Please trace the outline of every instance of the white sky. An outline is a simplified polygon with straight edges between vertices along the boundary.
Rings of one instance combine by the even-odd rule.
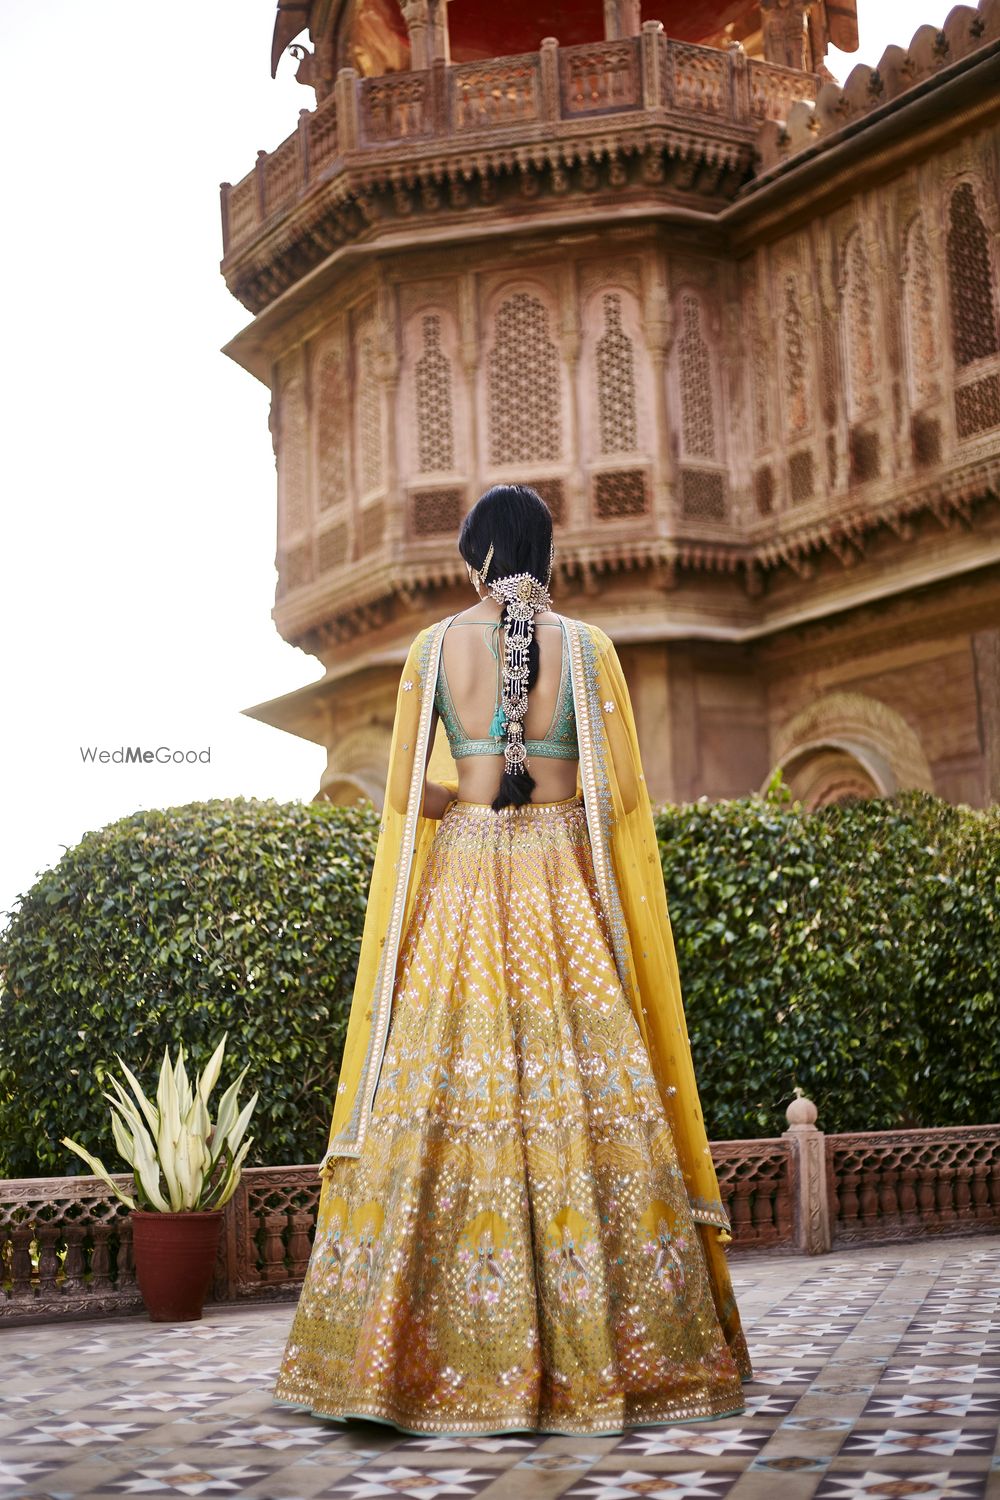
[[[0,627],[4,728],[0,741],[0,914],[82,834],[142,807],[162,807],[218,796],[309,797],[324,767],[323,749],[246,718],[239,710],[321,677],[319,662],[282,642],[273,626],[275,485],[265,388],[218,351],[250,318],[222,281],[218,183],[243,177],[259,148],[274,149],[314,97],[294,81],[290,59],[268,77],[274,0],[202,0],[194,7],[50,0],[44,5],[0,5],[0,53],[8,59],[0,100],[7,226],[0,245],[6,347],[0,382],[6,484],[0,516]],[[875,65],[888,42],[907,43],[917,22],[940,24],[951,7],[936,0],[910,0],[860,0],[861,49],[827,59],[842,80],[859,59]],[[81,745],[211,748],[210,765],[129,767],[82,764]]]

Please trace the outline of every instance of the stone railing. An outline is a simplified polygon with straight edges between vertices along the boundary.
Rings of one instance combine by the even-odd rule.
[[[820,1253],[847,1245],[1000,1231],[1000,1125],[824,1136],[815,1126],[816,1108],[801,1096],[788,1107],[789,1129],[776,1138],[714,1142],[711,1147],[722,1195],[733,1229],[733,1252]],[[0,1181],[0,1324],[140,1312],[142,1305],[135,1279],[128,1212],[96,1177]],[[320,1182],[314,1165],[246,1169],[227,1211],[211,1297],[216,1303],[295,1297],[310,1254]],[[132,1176],[123,1173],[116,1181],[131,1192]]]
[[[579,123],[599,120],[605,132],[611,116],[623,116],[623,125],[632,130],[639,118],[672,126],[701,123],[701,129],[723,125],[751,140],[764,121],[785,119],[795,102],[815,100],[820,81],[815,76],[747,57],[740,47],[724,50],[668,40],[659,21],[648,21],[637,36],[565,47],[547,37],[538,52],[362,79],[350,67],[340,70],[332,93],[313,111],[302,110],[298,130],[270,153],[259,151],[255,168],[238,183],[221,185],[224,256],[236,255],[266,227],[344,165],[378,158],[389,150],[407,160],[427,142],[438,155],[447,146],[468,148],[470,142],[505,147],[518,140],[537,141],[540,128],[558,133]]]
[[[839,1134],[825,1137],[831,1238],[835,1245],[907,1240],[927,1234],[949,1234],[1000,1229],[1000,1128],[992,1126],[886,1132],[877,1135]]]
[[[98,1177],[79,1177],[0,1181],[0,1323],[62,1317],[88,1317],[142,1310],[142,1300],[135,1280],[129,1212]],[[273,1298],[302,1282],[311,1247],[320,1183],[315,1165],[244,1169],[237,1191],[227,1206],[211,1297],[216,1302]],[[114,1181],[130,1194],[135,1190],[131,1174],[115,1174]]]

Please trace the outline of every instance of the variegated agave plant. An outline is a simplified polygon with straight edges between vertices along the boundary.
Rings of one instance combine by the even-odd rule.
[[[208,1109],[209,1097],[219,1077],[227,1033],[192,1088],[185,1069],[183,1044],[178,1047],[177,1061],[173,1065],[165,1048],[154,1107],[121,1057],[116,1054],[134,1097],[134,1101],[116,1078],[107,1077],[115,1094],[104,1092],[112,1107],[111,1125],[117,1150],[133,1169],[139,1202],[120,1190],[101,1161],[72,1139],[63,1137],[60,1142],[78,1154],[129,1208],[149,1207],[162,1212],[204,1211],[222,1208],[238,1186],[241,1166],[253,1139],[242,1140],[258,1097],[256,1092],[241,1111],[238,1104],[238,1091],[248,1069],[244,1069],[222,1096],[215,1125],[211,1125]]]

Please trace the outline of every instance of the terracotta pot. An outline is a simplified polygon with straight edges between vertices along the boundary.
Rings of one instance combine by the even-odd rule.
[[[188,1321],[201,1319],[204,1302],[212,1282],[218,1251],[223,1215],[222,1209],[208,1212],[155,1212],[135,1210],[130,1213],[136,1278],[150,1319],[154,1321]]]

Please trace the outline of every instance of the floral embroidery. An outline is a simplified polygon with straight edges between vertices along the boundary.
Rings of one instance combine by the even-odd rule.
[[[485,1209],[465,1226],[459,1243],[458,1258],[465,1268],[464,1286],[467,1303],[471,1307],[484,1306],[491,1309],[499,1304],[505,1283],[505,1268],[515,1257],[510,1243],[511,1233],[503,1217]],[[442,1200],[442,1209],[449,1200]]]
[[[410,679],[406,679],[403,683],[403,689],[408,692],[412,690],[414,686],[414,682]]]
[[[609,714],[613,712],[615,706],[612,700],[606,700],[603,704],[604,711]]]
[[[588,1264],[596,1261],[597,1239],[586,1219],[570,1205],[566,1205],[550,1220],[545,1233],[547,1259],[553,1264],[555,1289],[560,1302],[567,1307],[584,1307],[592,1301],[593,1281],[592,1272]]]
[[[676,1215],[664,1200],[653,1200],[639,1224],[646,1232],[648,1237],[644,1245],[644,1252],[652,1258],[651,1277],[661,1290],[679,1296],[685,1285],[685,1254],[689,1249],[690,1241],[687,1235],[678,1232]]]

